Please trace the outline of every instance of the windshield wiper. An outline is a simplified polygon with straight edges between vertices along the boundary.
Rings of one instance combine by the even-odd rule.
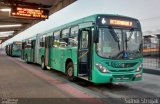
[[[127,41],[128,41],[131,39],[128,40],[127,38],[127,34],[125,32],[125,43],[126,49],[127,51],[128,47]],[[130,38],[131,38],[131,37],[130,36]]]
[[[120,46],[119,41],[120,43],[119,38],[113,29],[114,28],[110,28],[110,32],[113,37],[113,39],[118,43],[118,47],[120,51]]]
[[[126,49],[127,51],[128,46],[127,42],[130,40],[133,34],[133,29],[131,29],[130,32],[128,39],[127,36],[126,31],[124,35],[125,37],[125,43]]]
[[[130,30],[130,33],[128,38],[126,37],[126,41],[129,41],[130,40],[133,34],[133,29]],[[125,34],[127,34],[125,33]],[[126,35],[126,36],[128,36]]]

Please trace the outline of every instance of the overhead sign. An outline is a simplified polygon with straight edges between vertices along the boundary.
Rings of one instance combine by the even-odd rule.
[[[123,26],[132,27],[133,23],[131,21],[121,20],[114,19],[110,19],[110,24],[112,25]]]
[[[38,9],[27,7],[13,6],[11,10],[10,16],[11,15],[12,16],[24,18],[28,18],[39,19],[48,19],[48,17],[49,11],[44,9]]]

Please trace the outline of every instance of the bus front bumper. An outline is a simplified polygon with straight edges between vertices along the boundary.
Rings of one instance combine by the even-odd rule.
[[[119,74],[121,73],[117,74],[113,73],[115,74],[111,73],[101,73],[94,75],[93,73],[92,82],[97,83],[107,83],[122,82],[126,82],[137,81],[142,80],[142,72],[136,72],[134,73],[124,73],[122,74],[123,73]]]

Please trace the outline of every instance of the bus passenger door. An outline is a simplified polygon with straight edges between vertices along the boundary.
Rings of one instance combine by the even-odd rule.
[[[45,39],[45,66],[48,66],[49,64],[49,46],[50,40],[50,36],[46,36]]]
[[[77,63],[78,69],[78,77],[81,77],[85,79],[90,80],[91,73],[90,69],[91,70],[90,64],[91,62],[90,48],[91,30],[89,29],[82,29],[82,31],[81,29],[79,33],[79,37],[78,41],[79,39],[78,46],[78,65]]]
[[[35,48],[36,40],[32,40],[31,43],[31,62],[33,62],[34,64],[35,60]]]
[[[24,52],[25,46],[25,42],[22,42],[22,46],[21,55],[21,59],[25,60],[24,59]]]

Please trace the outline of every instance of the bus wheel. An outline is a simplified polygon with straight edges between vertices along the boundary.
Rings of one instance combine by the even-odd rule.
[[[67,66],[67,71],[66,75],[67,73],[67,77],[70,81],[74,81],[75,77],[74,79],[74,70],[73,63],[71,61]]]
[[[41,62],[41,66],[42,70],[46,70],[45,64],[45,60],[44,57],[42,57]]]

